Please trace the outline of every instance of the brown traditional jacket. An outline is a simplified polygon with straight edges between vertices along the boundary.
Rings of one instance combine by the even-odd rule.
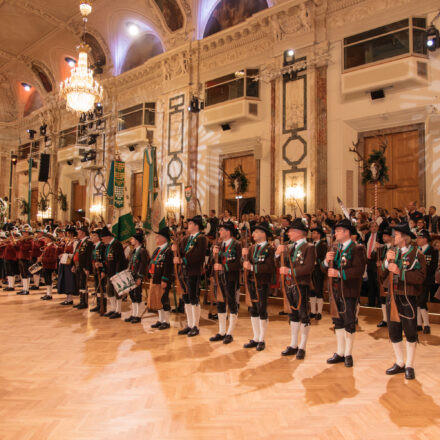
[[[250,247],[249,254],[249,261],[253,267],[253,271],[249,271],[248,274],[251,281],[253,281],[254,273],[258,283],[263,284],[270,284],[274,275],[275,271],[275,265],[274,250],[272,246],[267,242],[262,246],[258,245],[254,245]]]
[[[183,261],[183,265],[188,276],[194,276],[201,275],[202,273],[208,246],[208,241],[205,235],[201,233],[197,233],[193,238],[190,235],[184,238],[180,244],[180,254]]]

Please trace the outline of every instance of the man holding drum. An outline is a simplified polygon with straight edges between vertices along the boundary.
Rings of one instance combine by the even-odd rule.
[[[83,309],[88,308],[88,287],[87,285],[88,279],[91,269],[93,245],[89,239],[89,232],[87,227],[83,226],[77,230],[79,242],[76,247],[73,256],[73,265],[72,270],[75,274],[77,282],[77,287],[80,294],[80,303],[73,307],[79,309]]]
[[[130,322],[133,324],[141,322],[139,307],[142,300],[142,282],[146,275],[149,258],[148,253],[144,246],[144,234],[141,232],[136,232],[130,239],[132,245],[134,249],[130,258],[129,269],[136,283],[136,288],[129,292],[132,303],[132,313],[130,317],[125,319],[125,322]]]
[[[105,273],[100,274],[102,280],[106,275],[108,280],[113,276],[127,268],[127,263],[122,244],[117,240],[115,238],[110,230],[105,225],[101,233],[102,240],[106,246],[105,257]],[[110,304],[110,310],[104,315],[112,319],[121,318],[122,298],[117,298],[115,290],[112,283],[108,281],[107,286],[107,294]]]

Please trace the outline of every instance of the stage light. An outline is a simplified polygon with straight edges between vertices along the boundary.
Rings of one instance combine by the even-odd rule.
[[[11,157],[11,161],[14,166],[17,163],[18,157],[16,154],[12,154]]]
[[[188,107],[188,111],[192,113],[199,113],[204,107],[204,103],[201,101],[199,101],[199,98],[195,96],[194,95],[191,99],[190,104]]]
[[[426,32],[426,45],[429,51],[434,51],[440,47],[440,43],[439,30],[433,25],[431,25]]]
[[[45,136],[46,134],[47,128],[47,124],[43,123],[45,124],[41,125],[39,129],[40,133],[41,136]]]
[[[101,117],[103,114],[103,107],[101,103],[99,103],[95,105],[94,113],[96,117]]]
[[[138,36],[140,32],[139,26],[133,23],[131,23],[127,25],[127,30],[129,35],[134,38]]]
[[[294,64],[295,60],[295,52],[293,49],[289,49],[284,52],[284,66]]]
[[[88,136],[90,137],[89,138],[87,144],[90,145],[96,144],[98,136],[100,135],[98,134],[92,134]]]
[[[35,130],[29,129],[28,128],[27,132],[29,135],[29,139],[32,140],[34,139],[36,132]]]
[[[29,92],[32,88],[32,86],[26,83],[22,82],[21,84],[26,92]]]
[[[68,65],[72,68],[76,66],[76,60],[70,57],[66,57],[65,60]]]
[[[81,159],[81,161],[82,163],[92,161],[96,159],[97,154],[96,150],[92,149],[85,153]]]

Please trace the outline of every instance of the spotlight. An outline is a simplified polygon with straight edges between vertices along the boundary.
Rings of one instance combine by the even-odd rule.
[[[128,24],[127,29],[128,32],[131,37],[136,37],[138,36],[140,31],[139,26],[133,23],[129,23],[131,24]]]
[[[285,51],[284,52],[284,66],[294,64],[295,60],[295,52],[293,49],[289,49]]]
[[[70,57],[66,57],[65,60],[65,61],[69,66],[70,67],[72,68],[76,66],[76,60]]]
[[[226,124],[221,124],[221,127],[223,131],[226,131],[231,130],[231,127],[229,123],[224,123]]]
[[[84,123],[85,122],[87,117],[86,113],[81,113],[79,120],[80,123]]]
[[[29,92],[32,88],[32,86],[26,83],[22,82],[21,84],[26,92]]]
[[[191,99],[190,104],[188,107],[188,111],[194,113],[199,113],[201,109],[205,108],[204,107],[204,103],[198,100],[200,99],[194,95]]]
[[[89,135],[89,140],[88,138],[87,144],[90,145],[96,144],[97,139],[99,135],[100,134],[93,134]]]
[[[35,130],[29,129],[28,128],[27,132],[29,135],[29,139],[32,140],[34,139],[36,132]]]
[[[14,166],[17,163],[18,157],[16,154],[12,154],[11,157],[11,161]]]
[[[97,103],[95,106],[94,113],[96,117],[101,117],[103,114],[103,107],[101,103]]]
[[[68,160],[67,163],[69,166],[73,165],[73,161],[72,160]]]
[[[135,145],[130,145],[128,148],[130,152],[131,152],[135,151],[136,147]]]
[[[43,123],[45,124],[41,125],[39,129],[40,133],[41,136],[45,136],[46,134],[47,128],[47,124]]]
[[[88,151],[87,151],[81,159],[81,162],[85,162],[92,161],[96,159],[97,154],[96,150],[92,149]]]
[[[429,51],[434,51],[440,47],[440,43],[439,30],[433,25],[431,25],[426,32],[426,45]]]

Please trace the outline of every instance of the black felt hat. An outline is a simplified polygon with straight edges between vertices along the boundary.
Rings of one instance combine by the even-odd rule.
[[[272,233],[270,229],[269,225],[267,222],[263,222],[258,224],[257,223],[254,227],[254,230],[260,230],[264,232],[265,232],[267,238],[272,237]]]
[[[160,229],[156,234],[160,235],[167,239],[167,241],[170,241],[170,229],[168,227],[164,227]]]
[[[78,229],[78,230],[82,231],[87,237],[89,234],[89,228],[87,226],[83,226]]]
[[[342,219],[342,220],[337,223],[336,222],[335,228],[342,228],[346,229],[350,231],[350,235],[354,235],[357,233],[356,229],[348,219]]]
[[[136,233],[132,235],[132,239],[133,238],[141,244],[145,243],[144,242],[144,233],[139,231],[136,232]]]
[[[317,226],[319,227],[312,228],[310,231],[312,232],[315,231],[319,233],[321,237],[321,238],[325,238],[326,237],[326,233],[325,232],[322,228],[322,227]]]
[[[392,229],[389,227],[385,227],[387,228],[384,228],[382,232],[382,236],[385,235],[392,236]]]
[[[290,231],[288,230],[293,229],[299,230],[304,232],[308,232],[308,229],[301,218],[295,218],[290,224],[287,228],[286,231]]]
[[[101,237],[113,237],[113,235],[111,231],[109,230],[107,226],[104,226],[101,231]]]
[[[417,238],[416,237],[414,233],[411,230],[408,224],[409,223],[404,223],[392,227],[394,230],[410,237],[413,239]]]
[[[222,228],[226,230],[230,231],[231,235],[234,236],[236,235],[236,229],[234,223],[230,221],[226,222],[225,222],[219,225],[219,228]]]
[[[203,219],[202,216],[198,215],[197,215],[193,217],[188,219],[187,222],[192,222],[199,226],[199,230],[203,230],[205,226],[204,225]]]
[[[96,229],[95,229],[91,231],[90,230],[90,234],[95,234],[99,236],[97,237],[101,237],[102,229],[98,228]]]
[[[428,230],[424,229],[423,229],[419,231],[418,230],[417,237],[426,238],[429,242],[431,239],[430,234]]]

